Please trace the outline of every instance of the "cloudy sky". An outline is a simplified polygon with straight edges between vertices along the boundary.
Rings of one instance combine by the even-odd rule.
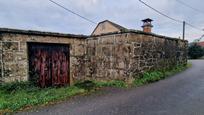
[[[92,32],[96,25],[86,21],[66,11],[52,3],[47,0],[0,0],[0,27],[22,29],[36,30],[45,31],[57,32],[79,34],[84,34],[88,35]],[[96,22],[99,22],[107,19],[117,23],[127,28],[141,30],[141,20],[145,18],[151,18],[155,21],[153,23],[154,27],[153,32],[159,34],[173,37],[177,37],[182,36],[182,25],[160,15],[156,13],[142,4],[137,0],[53,0],[76,12]],[[204,17],[203,0],[181,0],[195,8],[201,11],[199,12],[191,9],[181,4],[175,0],[143,0],[148,4],[166,14],[172,17],[180,20],[184,20],[200,28],[204,28]],[[190,41],[194,39],[199,38],[204,32],[197,30],[187,26],[186,34],[186,38]]]

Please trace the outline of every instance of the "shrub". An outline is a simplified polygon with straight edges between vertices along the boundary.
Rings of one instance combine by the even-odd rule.
[[[196,44],[198,43],[194,43],[190,45],[188,49],[188,54],[191,59],[197,59],[202,57],[203,55],[204,57],[204,49],[200,46]]]

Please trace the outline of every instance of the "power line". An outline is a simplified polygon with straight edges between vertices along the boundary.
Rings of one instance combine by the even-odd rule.
[[[77,13],[76,13],[73,11],[58,3],[52,0],[48,0],[58,6],[71,13],[89,22],[94,24],[98,24],[96,22],[92,21],[92,20],[85,17]]]
[[[187,22],[186,21],[186,25],[190,26],[192,28],[196,29],[200,31],[204,31],[204,29],[199,28]]]
[[[179,23],[183,23],[183,21],[173,18],[163,13],[149,5],[143,1],[141,0],[139,0],[139,1],[151,9],[163,16],[169,18],[169,19]]]
[[[180,0],[176,0],[176,1],[184,6],[189,7],[187,8],[193,9],[193,10],[198,12],[204,14],[204,12],[198,9],[191,6],[192,5],[187,4],[184,2]]]
[[[138,0],[146,6],[158,13],[163,16],[170,19],[171,20],[176,22],[181,23],[185,22],[186,24],[187,25],[191,27],[200,31],[204,31],[204,30],[193,25],[185,21],[184,21],[177,19],[171,17],[163,13],[149,5],[143,1],[142,0]]]

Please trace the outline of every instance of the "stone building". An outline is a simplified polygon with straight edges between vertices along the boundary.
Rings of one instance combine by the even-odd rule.
[[[63,83],[64,84],[68,83],[72,83],[72,78],[75,78],[77,73],[76,70],[80,70],[85,64],[80,63],[80,59],[83,61],[86,50],[85,41],[88,36],[80,35],[65,34],[57,33],[46,32],[34,31],[28,31],[22,30],[10,29],[0,28],[0,47],[1,51],[0,60],[1,58],[0,64],[1,76],[0,78],[1,82],[22,81],[32,80],[37,76],[32,74],[36,74],[41,77],[36,77],[40,81],[47,81],[46,85],[49,85],[50,83],[57,84]],[[86,75],[81,72],[80,77],[84,77]],[[64,79],[59,79],[62,75]],[[66,70],[59,70],[64,68]]]
[[[128,30],[126,28],[122,26],[108,20],[104,20],[106,21],[99,22],[95,29],[94,30],[91,35],[93,36],[94,35],[98,35],[108,33],[116,32],[120,32],[124,30]]]
[[[72,84],[77,81],[90,80],[129,80],[146,71],[168,68],[174,67],[174,66],[187,63],[187,52],[188,42],[180,39],[157,35],[153,33],[135,30],[130,30],[109,21],[104,21],[97,26],[91,36],[56,33],[35,31],[31,31],[11,29],[1,28],[0,31],[0,73],[0,82],[25,81],[29,80],[34,81],[43,87],[47,86]],[[101,33],[99,30],[103,28]]]

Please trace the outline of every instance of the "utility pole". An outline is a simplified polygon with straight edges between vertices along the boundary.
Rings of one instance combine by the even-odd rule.
[[[183,21],[183,40],[185,40],[185,27],[186,23],[187,22]]]

